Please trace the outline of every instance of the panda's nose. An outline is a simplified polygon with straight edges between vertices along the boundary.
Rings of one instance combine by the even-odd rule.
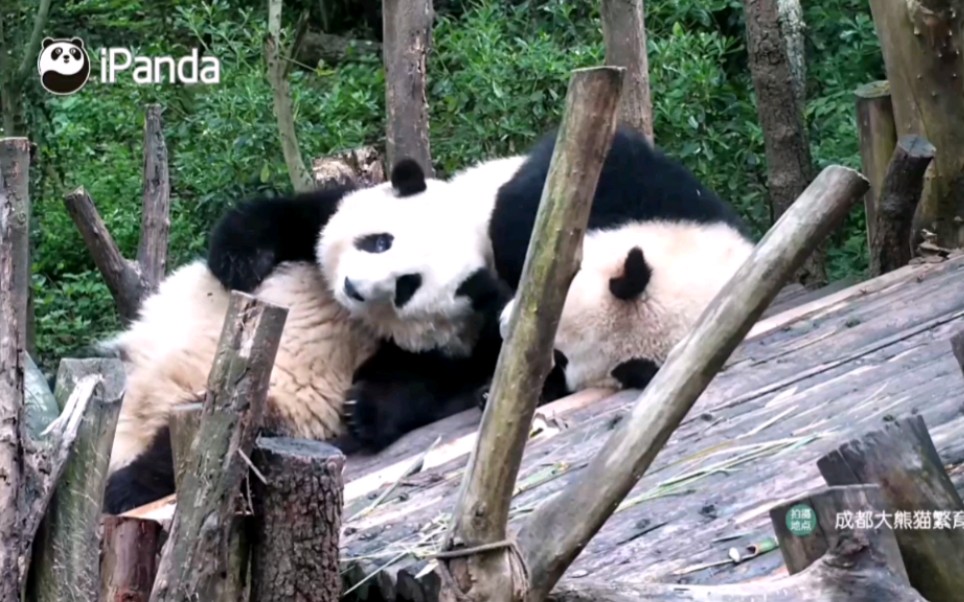
[[[350,280],[347,276],[344,281],[344,291],[347,296],[357,301],[361,302],[365,301],[364,297],[359,293],[357,289]]]

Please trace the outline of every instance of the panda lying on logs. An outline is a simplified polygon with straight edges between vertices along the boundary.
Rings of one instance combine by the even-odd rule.
[[[711,300],[755,247],[746,227],[734,209],[706,188],[683,166],[651,146],[642,135],[627,127],[618,127],[603,165],[590,212],[581,268],[570,287],[556,340],[553,369],[543,389],[543,403],[585,387],[612,384],[627,388],[644,388],[669,351],[687,332]],[[485,161],[445,181],[427,179],[414,162],[402,160],[408,185],[397,190],[412,211],[408,218],[426,223],[423,235],[434,242],[424,245],[438,261],[447,262],[451,238],[468,238],[485,250],[476,257],[459,256],[460,262],[472,259],[461,273],[474,273],[473,295],[488,302],[473,304],[487,324],[496,305],[502,330],[506,330],[513,305],[499,287],[517,290],[557,136],[551,131],[525,155]],[[219,239],[226,244],[212,246],[210,269],[226,286],[248,291],[286,261],[311,259],[322,219],[298,230],[305,234],[295,241],[284,224],[299,218],[294,208],[260,202],[232,215]],[[369,293],[358,290],[354,274],[346,268],[330,279],[336,298],[364,321],[370,304]],[[387,399],[356,399],[354,414],[373,417],[393,411]],[[401,274],[398,270],[363,278],[367,291],[394,290]],[[461,217],[449,223],[438,217],[445,208],[457,207]],[[444,343],[444,333],[430,333],[420,344]],[[498,351],[475,356],[486,361],[490,376]],[[497,348],[486,334],[476,341],[487,349]],[[479,276],[488,267],[498,279]],[[324,247],[324,234],[317,246]]]

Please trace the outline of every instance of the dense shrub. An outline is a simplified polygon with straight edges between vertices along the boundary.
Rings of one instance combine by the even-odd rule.
[[[259,191],[288,188],[261,53],[265,19],[262,3],[233,0],[137,2],[89,0],[69,2],[53,20],[57,34],[84,35],[90,46],[139,44],[145,53],[177,54],[199,46],[222,60],[222,82],[214,86],[137,86],[125,81],[107,86],[93,80],[80,95],[59,99],[45,97],[44,115],[31,134],[42,143],[43,166],[37,175],[34,227],[34,291],[36,299],[38,352],[45,366],[55,365],[56,358],[117,327],[111,301],[62,205],[63,194],[77,186],[86,186],[125,255],[135,254],[139,220],[143,106],[156,101],[165,107],[165,132],[171,159],[173,206],[170,269],[203,252],[209,225],[227,203]],[[522,151],[536,136],[557,122],[571,69],[602,63],[603,51],[595,0],[544,0],[537,2],[465,1],[438,16],[429,67],[432,153],[438,170],[445,175],[478,159]],[[741,3],[735,0],[665,0],[648,4],[649,50],[657,141],[748,216],[759,233],[766,228],[764,151],[745,56]],[[820,6],[807,5],[810,95],[808,117],[814,152],[820,165],[835,162],[858,165],[851,91],[858,84],[881,76],[882,65],[865,5],[855,0],[841,0]],[[383,142],[384,79],[378,59],[359,57],[336,68],[295,69],[291,76],[302,153],[309,158],[361,144]],[[836,239],[831,254],[833,276],[857,273],[865,266],[862,216],[857,212]]]

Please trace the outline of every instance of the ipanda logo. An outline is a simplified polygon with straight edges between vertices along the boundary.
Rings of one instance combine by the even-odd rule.
[[[199,56],[198,49],[192,49],[191,54],[177,59],[167,56],[153,57],[137,55],[127,48],[104,48],[99,51],[100,83],[116,83],[118,74],[132,69],[131,76],[135,84],[181,83],[186,84],[216,84],[220,82],[220,61],[214,56]],[[43,88],[52,94],[63,95],[72,94],[82,89],[90,77],[91,65],[83,39],[74,37],[67,39],[44,38],[38,60],[38,70]]]

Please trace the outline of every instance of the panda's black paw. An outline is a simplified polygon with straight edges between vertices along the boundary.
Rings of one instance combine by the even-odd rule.
[[[357,447],[373,453],[380,451],[398,439],[404,429],[400,428],[404,418],[400,412],[400,408],[390,396],[386,396],[378,387],[363,381],[355,384],[349,391],[343,409],[345,425],[348,432],[357,443]]]
[[[478,408],[483,411],[485,410],[490,395],[490,391],[488,385],[479,389],[477,393],[476,399]]]
[[[274,250],[256,247],[243,249],[239,247],[233,250],[223,249],[218,252],[212,251],[208,259],[208,267],[225,288],[247,293],[251,293],[261,285],[279,264]]]

